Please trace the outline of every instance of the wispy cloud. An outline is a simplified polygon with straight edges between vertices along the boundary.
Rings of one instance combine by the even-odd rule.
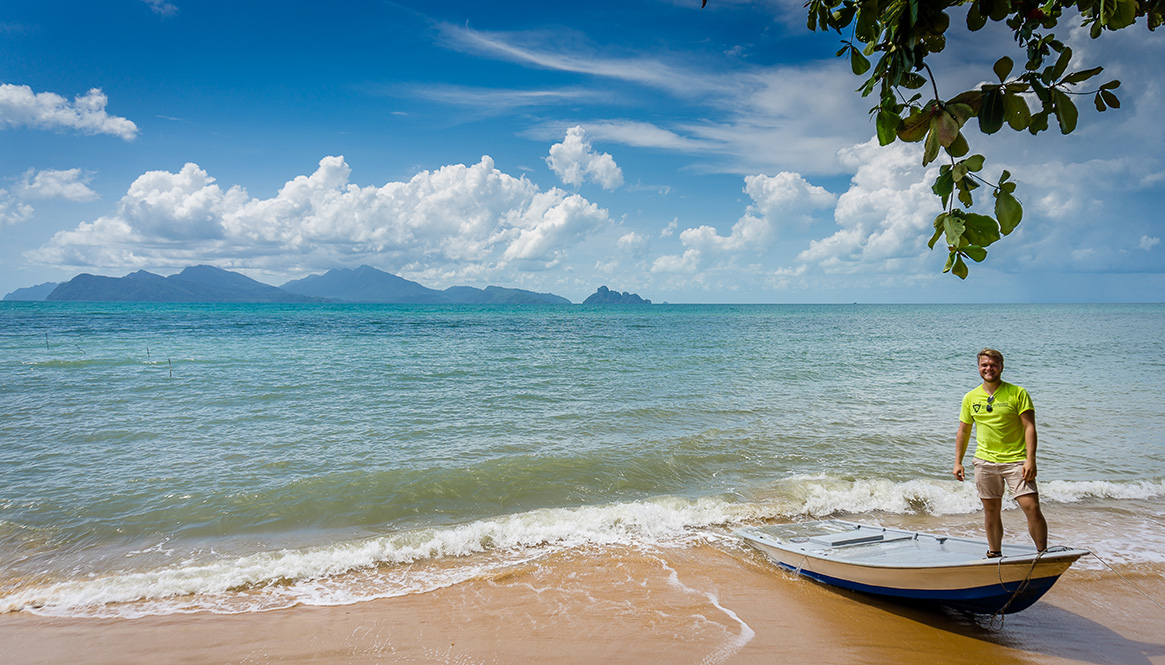
[[[167,0],[141,0],[150,7],[153,12],[159,15],[167,17],[176,15],[178,12],[178,7]]]
[[[395,86],[373,86],[368,89],[375,94],[424,99],[452,106],[468,108],[483,114],[497,114],[525,108],[548,106],[592,100],[596,98],[596,91],[582,88],[541,89],[528,90],[488,88],[447,84],[427,84]]]
[[[712,71],[697,75],[693,68],[678,68],[665,59],[640,56],[617,58],[605,56],[599,49],[580,47],[576,44],[566,45],[561,34],[485,32],[443,23],[438,29],[450,47],[464,52],[506,60],[533,67],[588,75],[625,81],[668,91],[674,95],[687,97],[700,95],[706,90],[717,90],[723,93],[729,93],[735,82],[719,77]],[[698,85],[692,78],[699,76]]]
[[[60,198],[78,202],[91,201],[99,198],[96,192],[89,188],[86,184],[92,180],[92,174],[85,173],[78,168],[63,170],[41,170],[29,169],[23,175],[16,189],[19,196],[25,199],[45,199]]]
[[[615,81],[631,85],[620,89],[620,105],[650,107],[657,104],[659,91],[682,102],[688,112],[672,109],[667,124],[609,118],[578,121],[593,137],[639,147],[652,147],[718,158],[702,167],[707,170],[747,173],[793,170],[809,173],[838,173],[842,170],[834,155],[838,150],[867,138],[872,130],[866,113],[854,100],[852,73],[834,59],[794,66],[757,67],[735,63],[729,68],[703,63],[686,54],[641,55],[636,53],[619,56],[589,44],[581,38],[564,39],[558,34],[485,32],[443,24],[441,33],[447,46],[475,55],[513,62],[527,67],[574,73],[608,82]],[[565,122],[546,122],[530,131],[545,139],[547,132],[561,135]],[[598,90],[576,101],[596,105],[610,102],[613,92]],[[635,86],[654,94],[633,99]]]
[[[8,225],[20,223],[26,221],[32,217],[34,210],[30,205],[18,199],[5,189],[0,189],[0,227]]]

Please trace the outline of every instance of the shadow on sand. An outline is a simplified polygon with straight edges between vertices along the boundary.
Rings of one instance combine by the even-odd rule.
[[[919,602],[890,600],[876,596],[820,585],[833,592],[920,624],[984,642],[1028,653],[1105,665],[1151,665],[1151,658],[1165,656],[1165,642],[1142,642],[1126,638],[1103,624],[1046,602],[1041,602],[1021,612],[1003,616],[979,615]]]

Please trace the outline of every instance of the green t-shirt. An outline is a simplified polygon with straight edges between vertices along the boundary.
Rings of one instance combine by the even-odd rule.
[[[960,422],[975,425],[977,445],[973,456],[990,462],[1001,463],[1020,462],[1026,460],[1026,448],[1023,425],[1019,415],[1034,408],[1030,397],[1024,388],[1003,381],[995,392],[990,404],[991,410],[987,411],[989,395],[981,385],[970,391],[963,398],[960,416]]]

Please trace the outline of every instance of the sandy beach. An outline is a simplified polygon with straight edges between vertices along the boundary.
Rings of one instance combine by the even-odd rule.
[[[1126,581],[1110,573],[1070,570],[1041,603],[1002,622],[900,605],[826,587],[777,571],[748,550],[703,545],[693,548],[580,552],[548,557],[507,572],[426,593],[336,607],[298,607],[281,611],[228,615],[203,613],[124,619],[45,618],[22,612],[0,616],[0,661],[13,665],[41,663],[109,663],[155,665],[159,663],[656,663],[909,663],[1165,663],[1165,613]],[[1165,581],[1144,575],[1128,580],[1156,599],[1165,595]]]

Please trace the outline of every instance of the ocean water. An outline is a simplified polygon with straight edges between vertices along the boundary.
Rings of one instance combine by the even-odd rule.
[[[979,503],[971,485],[950,478],[959,400],[978,381],[974,354],[984,345],[1006,354],[1005,379],[1029,388],[1035,402],[1040,439],[1039,480],[1054,543],[1090,547],[1102,557],[1077,564],[1098,573],[1165,572],[1165,305],[1073,305],[516,307],[332,305],[221,305],[7,302],[0,304],[0,610],[71,616],[123,616],[194,611],[247,612],[301,605],[332,605],[432,590],[565,550],[617,546],[686,547],[711,541],[732,548],[731,530],[745,524],[831,516],[968,535],[980,533]],[[1010,510],[1007,539],[1026,540],[1018,511]]]

